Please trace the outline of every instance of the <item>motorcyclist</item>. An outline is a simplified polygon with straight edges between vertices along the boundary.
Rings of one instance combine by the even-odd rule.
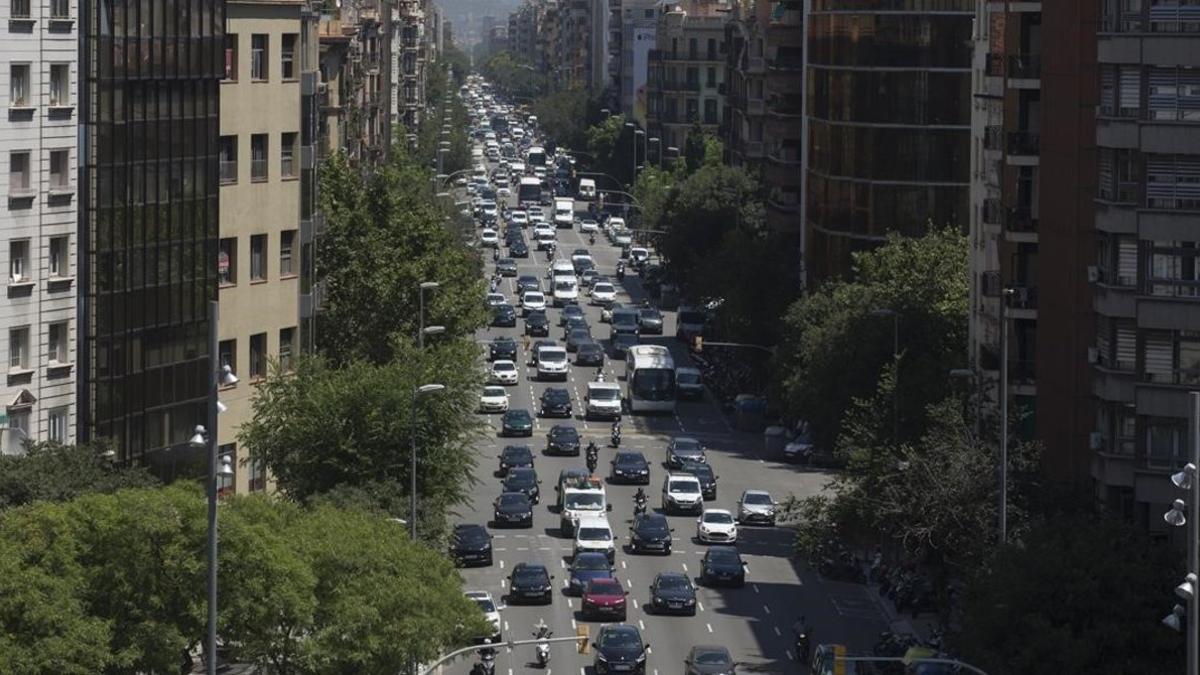
[[[634,496],[635,503],[640,504],[644,504],[648,498],[643,488],[639,486]]]
[[[544,618],[540,618],[538,624],[535,625],[533,635],[536,639],[542,639],[548,637],[550,633],[548,626],[545,622]]]
[[[500,258],[500,251],[498,247],[493,249],[493,260],[494,262],[498,262]]]
[[[621,437],[621,426],[619,420],[613,423],[611,430],[611,440],[614,447],[618,447]]]
[[[810,630],[804,615],[800,615],[794,623],[792,627],[797,653],[797,658],[802,662],[806,660],[808,656],[810,640],[809,635]]]

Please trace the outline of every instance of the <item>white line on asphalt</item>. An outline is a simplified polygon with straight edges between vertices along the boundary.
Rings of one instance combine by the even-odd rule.
[[[631,588],[633,587],[633,583],[631,579],[627,578],[627,585]]]
[[[782,634],[780,630],[777,626],[774,627],[774,631],[777,636],[781,636]]]
[[[626,561],[623,560],[621,561],[622,569],[627,569],[627,566]]]
[[[686,564],[687,563],[682,563],[682,568],[685,573],[688,572],[688,568]]]
[[[713,631],[711,624],[707,623],[706,622],[706,627],[709,633],[712,633]]]
[[[503,534],[498,534],[494,535],[494,538],[505,538],[509,535]]]
[[[568,607],[571,609],[573,609],[573,600],[569,598],[568,599]]]
[[[502,589],[505,588],[506,588],[506,579],[502,579],[501,581],[501,585]]]
[[[530,549],[527,547],[517,547],[516,551],[527,551]]]
[[[498,551],[505,551],[508,549],[504,547],[498,547],[493,550],[500,552]]]
[[[550,547],[539,547],[539,550],[542,551],[547,551],[551,550]]]
[[[584,667],[580,667],[580,675],[586,675],[585,669]]]
[[[651,647],[647,647],[646,649],[646,653],[649,655],[652,654],[652,649]]]
[[[764,610],[766,614],[770,614],[771,613],[770,609],[768,605],[764,605]]]
[[[703,604],[698,600],[697,601],[697,605],[699,610],[701,611],[705,611],[704,608]]]
[[[566,569],[566,565],[565,560],[560,559],[560,566],[564,569]]]
[[[640,619],[638,620],[640,630],[645,630],[644,622]]]
[[[785,650],[786,655],[789,660],[795,660],[794,657],[790,651],[791,650]]]
[[[638,609],[638,602],[635,597],[635,599],[632,600],[633,605],[635,609]]]
[[[505,561],[500,559],[499,564],[500,569],[504,569],[505,563]]]
[[[744,569],[746,573],[749,573],[750,572],[750,568],[748,564],[748,563],[744,565]]]
[[[752,584],[752,588],[755,593],[757,594],[760,592],[758,587],[756,584]]]
[[[510,669],[508,669],[508,675],[513,675],[513,671],[510,667]]]
[[[577,622],[573,617],[572,622],[572,626],[574,630],[577,626]]]
[[[509,625],[507,621],[504,621],[504,631],[507,632],[509,631]]]

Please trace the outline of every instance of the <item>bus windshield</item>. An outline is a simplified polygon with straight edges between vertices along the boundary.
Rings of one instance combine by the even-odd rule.
[[[540,184],[536,179],[530,180],[523,179],[518,188],[518,200],[520,203],[533,202],[539,202],[541,198],[542,188]]]
[[[675,389],[674,370],[666,368],[640,368],[635,371],[630,387],[632,395],[638,398],[655,401],[663,401],[672,400],[675,396]]]

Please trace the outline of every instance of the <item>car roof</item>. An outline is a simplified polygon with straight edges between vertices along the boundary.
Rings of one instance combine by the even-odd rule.
[[[743,492],[743,496],[750,495],[757,495],[770,496],[769,492],[762,490],[752,489],[748,489]]]
[[[701,516],[711,514],[717,514],[726,515],[732,517],[732,512],[726,509],[714,508],[705,508]]]
[[[692,647],[691,652],[696,654],[719,653],[732,658],[730,652],[726,647],[718,645],[696,645]]]
[[[586,552],[579,552],[573,557],[572,564],[584,560],[603,559],[607,566],[607,554],[599,551],[588,551]]]
[[[481,590],[476,590],[472,591],[465,591],[464,594],[467,597],[473,599],[486,599],[491,600],[492,596],[489,591]]]

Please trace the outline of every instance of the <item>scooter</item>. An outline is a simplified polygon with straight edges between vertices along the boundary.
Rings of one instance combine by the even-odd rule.
[[[553,635],[553,631],[548,631],[543,634],[539,635],[535,632],[534,636],[539,639],[544,640],[536,645],[536,663],[538,668],[547,668],[550,660],[550,648],[549,641],[544,641]]]
[[[634,517],[636,518],[645,514],[647,510],[647,500],[644,496],[635,498]]]
[[[619,447],[621,439],[621,431],[619,423],[614,423],[611,434],[611,441],[612,447],[617,448]]]
[[[809,629],[804,617],[800,617],[793,626],[794,637],[795,639],[794,646],[798,662],[803,663],[807,661],[809,653],[810,642],[809,637]]]
[[[495,669],[496,651],[494,647],[489,649],[484,649],[479,651],[480,659],[472,668],[471,675],[495,675]]]
[[[586,463],[589,474],[594,474],[598,463],[598,459],[597,455],[593,452],[589,452],[586,459]]]
[[[591,245],[595,245],[596,238],[594,233],[590,233],[589,236],[589,244]]]

